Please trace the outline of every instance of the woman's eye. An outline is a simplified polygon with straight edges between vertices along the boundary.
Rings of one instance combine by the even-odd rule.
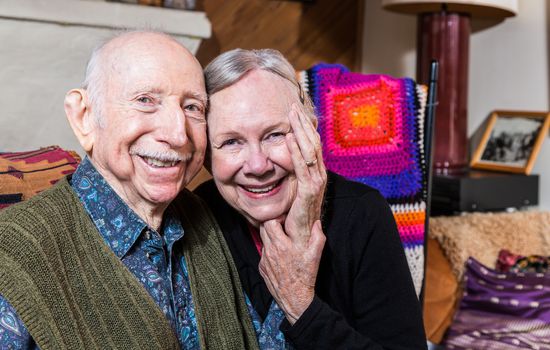
[[[151,104],[153,101],[153,99],[147,96],[142,96],[137,98],[137,101],[143,104]]]
[[[286,137],[285,136],[285,133],[281,132],[272,132],[274,133],[270,133],[267,137],[267,139],[274,140],[275,140]]]
[[[220,148],[222,148],[228,146],[233,146],[238,144],[238,140],[236,139],[230,139],[223,141],[220,146]]]

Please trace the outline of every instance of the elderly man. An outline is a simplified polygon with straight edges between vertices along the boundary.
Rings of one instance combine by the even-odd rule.
[[[127,348],[132,349],[171,349],[175,348],[248,349],[257,347],[254,332],[243,298],[238,276],[219,230],[200,201],[183,189],[201,167],[206,145],[205,122],[206,96],[201,67],[194,57],[180,44],[165,34],[149,32],[128,32],[110,40],[94,51],[88,65],[84,88],[71,90],[66,96],[65,109],[70,125],[87,155],[73,175],[26,202],[0,212],[0,348],[83,349]]]

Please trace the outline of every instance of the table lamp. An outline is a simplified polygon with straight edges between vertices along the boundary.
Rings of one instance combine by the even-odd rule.
[[[438,101],[435,124],[433,164],[436,173],[460,172],[466,169],[468,164],[467,105],[468,83],[468,73],[470,26],[470,20],[472,16],[484,18],[502,19],[516,15],[518,6],[517,0],[486,0],[482,1],[468,0],[440,1],[416,0],[382,0],[382,7],[391,11],[418,15],[416,79],[420,83],[425,84],[429,83],[429,70],[431,59],[439,61],[439,78],[437,91]]]

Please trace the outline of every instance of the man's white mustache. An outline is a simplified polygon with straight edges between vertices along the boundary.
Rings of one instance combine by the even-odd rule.
[[[192,152],[181,153],[173,150],[156,151],[150,150],[146,150],[138,148],[130,148],[130,155],[135,155],[146,158],[150,158],[165,162],[172,162],[181,161],[185,162],[190,160],[192,157]]]

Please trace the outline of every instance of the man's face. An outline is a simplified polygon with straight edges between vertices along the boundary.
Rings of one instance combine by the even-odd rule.
[[[158,35],[141,36],[135,39],[130,38],[122,48],[114,48],[110,50],[111,57],[107,59],[103,100],[100,118],[100,123],[96,126],[94,142],[91,154],[92,162],[118,194],[133,208],[143,205],[162,206],[173,200],[184,186],[190,181],[202,166],[206,144],[206,131],[205,112],[206,96],[201,67],[191,55],[178,45]]]

